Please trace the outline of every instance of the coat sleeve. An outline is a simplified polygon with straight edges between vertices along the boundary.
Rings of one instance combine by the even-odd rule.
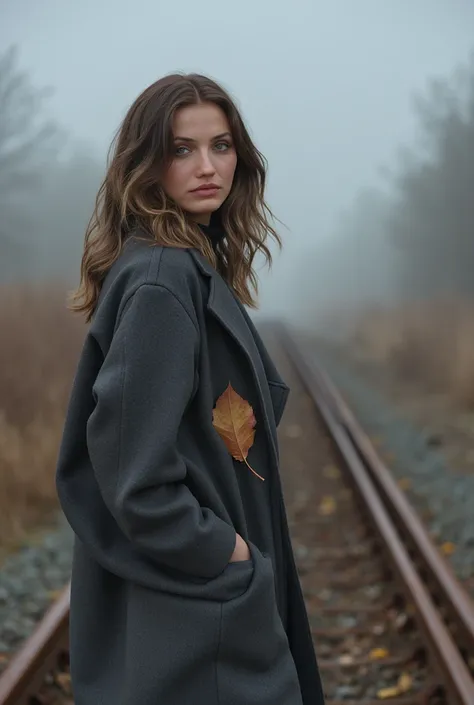
[[[195,382],[195,364],[199,347],[199,333],[192,319],[175,295],[162,286],[146,284],[140,287],[129,302],[113,337],[111,345],[93,387],[96,405],[87,423],[87,444],[92,466],[104,500],[120,528],[138,550],[157,562],[195,576],[213,578],[225,568],[234,549],[236,537],[235,529],[206,507],[202,507],[184,482],[187,471],[185,459],[177,451],[177,437],[181,419],[192,396]]]

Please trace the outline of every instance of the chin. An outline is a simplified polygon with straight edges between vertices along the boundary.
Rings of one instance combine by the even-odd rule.
[[[189,213],[196,216],[209,214],[217,210],[222,204],[223,200],[219,198],[213,199],[208,199],[204,202],[199,204],[193,203],[188,205],[183,205],[183,209]]]

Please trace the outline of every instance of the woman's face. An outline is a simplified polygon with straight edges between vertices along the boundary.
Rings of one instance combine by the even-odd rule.
[[[233,144],[228,121],[222,109],[213,103],[203,103],[181,108],[176,112],[173,123],[174,147],[174,156],[162,182],[165,192],[195,221],[204,224],[209,224],[211,214],[220,207],[227,197],[231,189],[237,161],[237,157]]]

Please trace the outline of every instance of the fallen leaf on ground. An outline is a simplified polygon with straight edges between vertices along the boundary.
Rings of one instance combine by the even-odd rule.
[[[451,555],[456,551],[456,547],[454,543],[447,541],[449,542],[444,542],[440,547],[442,554],[447,556]]]
[[[383,700],[391,698],[397,697],[400,693],[397,686],[391,686],[393,687],[384,688],[380,689],[377,693],[377,698]]]
[[[319,507],[319,513],[326,516],[334,513],[336,509],[336,500],[331,496],[329,495],[322,498]]]
[[[256,421],[253,410],[249,403],[236,392],[229,383],[226,389],[218,399],[213,410],[213,425],[225,444],[227,449],[234,459],[245,463],[249,468],[259,479],[264,480],[249,464],[247,460],[248,453],[254,442]]]
[[[377,693],[377,698],[383,700],[396,697],[403,694],[407,692],[411,689],[413,682],[411,676],[407,673],[402,673],[399,678],[397,684],[394,686],[389,687],[380,689]]]
[[[397,686],[399,688],[400,692],[401,693],[405,693],[409,691],[412,687],[413,683],[412,678],[408,673],[402,673],[399,679]]]

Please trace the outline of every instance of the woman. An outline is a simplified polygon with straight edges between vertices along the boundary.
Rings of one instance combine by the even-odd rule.
[[[76,535],[72,577],[70,639],[72,680],[76,705],[317,705],[323,700],[305,608],[291,548],[279,475],[276,430],[288,393],[243,306],[253,306],[256,280],[251,264],[257,251],[271,259],[265,241],[267,233],[279,239],[266,217],[264,160],[252,142],[232,100],[216,83],[200,75],[170,75],[154,83],[139,96],[125,117],[86,237],[79,287],[73,308],[85,314],[89,327],[73,388],[58,461],[57,486],[62,507]],[[233,439],[233,412],[239,413],[241,436]]]

